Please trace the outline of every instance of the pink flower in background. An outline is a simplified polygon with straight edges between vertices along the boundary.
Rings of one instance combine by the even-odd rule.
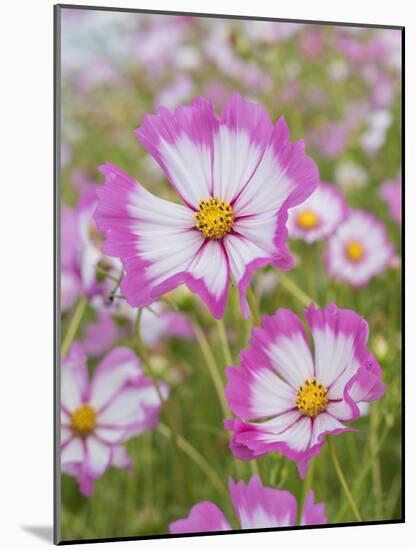
[[[320,154],[331,158],[340,155],[344,150],[347,144],[348,134],[348,130],[345,123],[339,122],[324,121],[322,124],[318,125],[311,131],[309,136],[310,142],[317,152]]]
[[[78,242],[76,216],[74,210],[64,205],[61,210],[61,305],[61,312],[65,313],[70,310],[73,305],[80,294],[81,290],[81,283],[78,269],[77,268],[77,240]]]
[[[193,94],[194,85],[191,77],[185,74],[179,74],[174,80],[167,85],[161,88],[155,100],[156,105],[172,109],[176,108],[179,104],[190,98]]]
[[[242,480],[236,483],[229,477],[229,489],[233,506],[238,523],[238,529],[257,529],[295,526],[297,519],[297,503],[295,497],[288,491],[264,487],[258,477],[254,475],[246,485]],[[170,524],[169,530],[171,534],[190,533],[233,530],[231,525],[221,510],[213,503],[206,501],[193,506],[187,518],[176,521]],[[322,525],[327,523],[324,504],[315,504],[313,491],[308,491],[300,524],[305,525]]]
[[[226,368],[228,383],[225,392],[231,411],[239,418],[226,420],[225,427],[232,431],[231,450],[236,457],[243,460],[249,460],[270,452],[281,453],[290,459],[296,461],[301,477],[305,477],[310,459],[319,453],[326,435],[336,435],[352,429],[342,422],[356,420],[360,415],[359,403],[378,399],[384,394],[385,388],[381,378],[381,368],[367,349],[368,326],[365,320],[352,310],[340,309],[333,304],[324,309],[317,309],[312,304],[305,313],[313,339],[314,355],[311,350],[306,333],[299,318],[288,309],[280,309],[272,316],[262,318],[261,327],[253,329],[248,349],[241,352],[241,365]]]
[[[300,44],[300,48],[303,55],[309,59],[314,60],[320,56],[323,46],[324,41],[322,31],[317,28],[311,27],[301,35]]]
[[[82,191],[82,195],[74,209],[62,205],[61,216],[61,311],[66,313],[73,305],[76,299],[81,295],[87,296],[94,307],[100,304],[112,305],[108,298],[116,285],[108,278],[99,281],[97,275],[97,268],[101,267],[113,277],[119,277],[122,272],[122,263],[115,258],[106,257],[102,251],[103,237],[97,229],[93,216],[97,203],[95,191],[95,186],[80,180],[79,184]]]
[[[99,168],[105,177],[105,184],[98,192],[99,204],[95,214],[97,225],[105,236],[104,253],[121,258],[126,273],[121,284],[121,291],[131,306],[143,307],[152,303],[165,293],[183,283],[200,296],[216,318],[221,318],[225,310],[228,287],[231,275],[238,287],[242,312],[246,318],[250,312],[245,296],[253,271],[268,264],[287,271],[294,263],[286,245],[287,233],[286,227],[287,209],[302,203],[318,185],[318,171],[314,162],[304,154],[304,142],[290,143],[288,128],[283,117],[274,125],[261,107],[234,94],[223,108],[221,118],[217,117],[211,103],[202,98],[197,99],[190,105],[178,107],[173,114],[162,108],[154,115],[146,115],[143,124],[137,131],[138,138],[159,164],[182,200],[181,205],[156,198],[119,168],[109,163]]]
[[[397,181],[387,181],[383,183],[380,187],[380,193],[381,197],[387,204],[389,208],[389,212],[391,217],[400,225],[401,224],[402,210],[402,184],[400,177]]]
[[[132,308],[124,301],[116,299],[106,307],[102,302],[97,308],[98,312],[96,320],[86,325],[83,345],[87,354],[92,357],[97,357],[108,351],[118,339],[128,337],[134,338],[134,323],[137,317],[137,310]],[[194,332],[192,324],[183,313],[168,310],[161,302],[152,305],[151,310],[147,308],[142,310],[140,323],[140,333],[142,341],[146,346],[154,348],[166,339],[173,337],[189,340],[194,340]],[[130,321],[127,325],[119,326],[113,317],[116,317]]]
[[[351,210],[347,218],[338,228],[335,234],[329,238],[325,258],[327,270],[330,276],[346,282],[355,287],[364,286],[374,277],[386,270],[394,254],[394,248],[387,235],[385,227],[375,216],[362,210]]]
[[[321,183],[309,198],[300,205],[290,210],[287,224],[289,236],[295,238],[300,238],[309,243],[326,238],[334,232],[347,215],[347,206],[344,198],[342,194],[334,185],[327,183]]]
[[[91,380],[89,380],[85,354],[81,345],[75,343],[62,363],[61,394],[61,463],[62,471],[75,477],[78,481],[81,493],[88,496],[92,493],[94,481],[101,477],[109,467],[127,468],[131,467],[131,461],[123,444],[127,440],[155,427],[159,423],[160,401],[152,380],[144,377],[139,361],[133,351],[128,348],[116,348],[103,359],[95,370]],[[161,385],[162,396],[167,397],[168,391],[166,385]]]

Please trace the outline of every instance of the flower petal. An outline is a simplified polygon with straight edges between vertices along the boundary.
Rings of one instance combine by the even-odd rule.
[[[94,480],[101,476],[110,465],[111,459],[111,447],[108,445],[100,441],[95,436],[90,436],[85,440],[86,450],[86,471]]]
[[[301,525],[320,525],[327,524],[327,517],[325,513],[325,505],[322,503],[314,503],[314,493],[310,490],[307,494],[306,499],[304,505],[302,518]]]
[[[258,356],[258,360],[274,369],[282,379],[286,381],[295,391],[310,377],[314,376],[314,369],[313,362],[305,331],[299,318],[288,309],[280,309],[272,316],[266,316],[261,319],[262,326],[253,330],[250,342],[250,348]]]
[[[190,290],[198,294],[203,301],[210,309],[215,318],[220,319],[223,315],[225,309],[227,294],[229,283],[229,268],[227,256],[221,243],[213,240],[206,240],[195,256],[186,273],[183,279]]]
[[[316,309],[313,304],[306,310],[306,317],[310,326],[315,346],[315,360],[316,376],[319,381],[329,388],[329,399],[339,399],[343,398],[344,389],[346,384],[357,371],[361,365],[360,356],[365,349],[368,336],[368,327],[366,321],[352,310],[337,308],[333,303],[325,309]]]
[[[108,404],[127,383],[142,377],[142,370],[138,358],[130,348],[120,347],[113,350],[103,359],[95,370],[91,384],[91,390],[90,401],[92,406],[98,411],[103,407]]]
[[[215,531],[224,531],[231,530],[231,526],[222,512],[216,505],[208,501],[199,503],[192,507],[188,517],[184,519],[178,520],[170,524],[169,531],[171,534],[190,533],[199,533]]]
[[[190,105],[178,107],[173,114],[166,109],[161,107],[156,114],[145,115],[142,126],[136,130],[137,138],[159,164],[183,201],[193,209],[197,209],[199,201],[210,197],[212,189],[213,134],[217,126],[217,122],[212,103],[202,98],[198,98]]]
[[[324,435],[330,434],[335,435],[339,434],[345,431],[349,431],[354,429],[344,425],[331,415],[331,414],[325,413],[318,414],[313,420],[312,433],[310,443],[310,447],[316,446],[321,447],[324,441]]]
[[[254,174],[247,184],[237,197],[233,206],[234,212],[237,217],[277,211],[282,208],[290,208],[304,201],[315,189],[319,181],[318,169],[314,161],[305,155],[303,141],[291,143],[288,126],[282,116],[276,124],[273,129],[270,141]]]
[[[183,282],[185,273],[189,268],[204,241],[202,233],[196,230],[194,214],[190,209],[158,198],[148,192],[120,169],[108,163],[100,168],[105,177],[105,184],[97,192],[99,202],[95,215],[97,226],[105,234],[104,253],[121,258],[126,273],[121,284],[121,290],[132,307],[143,307],[157,300],[162,294],[171,290]]]
[[[226,375],[228,382],[225,392],[229,406],[233,413],[242,418],[262,418],[279,414],[295,407],[296,392],[278,376],[272,369],[257,362],[254,353],[245,352],[241,366],[226,368]]]
[[[260,480],[257,476],[253,476],[246,486],[242,480],[235,484],[231,478],[229,478],[229,487],[234,508],[242,529],[255,529],[290,526],[295,525],[297,509],[297,504],[295,499],[289,491],[268,488],[263,486]]]
[[[272,130],[272,123],[269,117],[262,107],[254,103],[245,101],[238,93],[232,94],[224,106],[218,127],[214,135],[213,144],[214,149],[213,182],[213,194],[221,199],[231,203],[247,184],[259,163],[270,138]]]
[[[82,346],[76,342],[72,346],[67,356],[63,359],[62,364],[61,387],[61,402],[66,411],[70,413],[74,411],[81,404],[85,397],[88,389],[88,375],[85,355]]]
[[[67,443],[61,450],[61,462],[62,466],[68,463],[79,463],[83,462],[84,458],[84,450],[81,439],[75,437]]]

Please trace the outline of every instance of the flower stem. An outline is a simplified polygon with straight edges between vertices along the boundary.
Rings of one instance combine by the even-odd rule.
[[[222,319],[221,319],[217,321],[217,322],[218,333],[221,343],[224,355],[225,362],[227,366],[232,365],[233,362],[231,353],[224,323]]]
[[[136,320],[135,326],[136,346],[138,355],[147,369],[156,390],[160,403],[166,414],[166,420],[168,427],[166,426],[172,436],[173,441],[179,466],[179,473],[181,480],[183,486],[187,486],[186,468],[181,458],[181,448],[179,442],[180,435],[178,433],[171,414],[169,412],[166,401],[163,396],[157,377],[152,366],[148,352],[141,338],[140,325],[142,309],[139,309]]]
[[[136,345],[138,354],[142,361],[146,367],[151,377],[160,401],[161,405],[164,406],[165,402],[162,394],[161,389],[156,376],[152,367],[148,352],[142,340],[140,330],[140,324],[142,312],[142,309],[139,309],[138,312],[135,327]]]
[[[298,518],[298,523],[300,526],[303,516],[304,518],[304,509],[307,497],[307,495],[312,486],[312,482],[313,476],[314,466],[316,458],[310,462],[306,477],[304,481],[302,494],[301,509],[301,513],[299,517]]]
[[[289,278],[286,275],[280,274],[279,280],[283,287],[295,297],[304,305],[307,307],[312,303],[317,303],[308,295],[300,288]]]
[[[260,324],[260,319],[259,310],[256,297],[251,286],[248,288],[247,295],[247,300],[249,304],[251,310],[253,322],[254,327],[255,326],[259,326]]]
[[[361,522],[362,518],[354,500],[351,492],[349,488],[344,475],[336,453],[334,445],[331,438],[327,437],[327,441],[330,451],[332,459],[338,478],[343,489],[350,506],[355,517],[356,521]]]
[[[177,440],[178,447],[204,472],[221,495],[228,499],[229,495],[224,485],[213,469],[203,456],[186,440],[182,436],[178,435]],[[161,422],[156,430],[167,438],[172,438],[172,433],[170,428]]]
[[[85,310],[87,303],[87,298],[83,295],[79,300],[70,322],[69,326],[62,343],[61,348],[61,357],[66,356],[75,337]]]
[[[225,417],[229,417],[231,414],[226,402],[224,394],[224,385],[217,365],[214,356],[207,339],[202,329],[197,321],[193,319],[193,325],[196,337],[207,366],[220,403]]]

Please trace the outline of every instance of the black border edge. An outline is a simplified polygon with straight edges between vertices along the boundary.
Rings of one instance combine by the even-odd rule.
[[[402,294],[401,298],[402,308],[401,324],[402,322],[401,343],[402,348],[401,357],[401,379],[402,383],[401,416],[402,421],[401,444],[402,453],[401,466],[401,481],[402,485],[401,508],[401,514],[402,522],[405,523],[406,503],[405,470],[406,467],[405,462],[405,439],[406,427],[405,404],[406,389],[405,382],[405,372],[406,368],[405,357],[405,328],[406,324],[405,289],[406,280],[405,273],[405,261],[406,257],[405,246],[405,191],[406,177],[405,154],[405,134],[406,130],[405,121],[405,100],[406,96],[405,83],[405,26],[401,30],[401,61],[402,65],[401,72],[401,84],[402,88],[401,103],[401,159],[402,165],[401,169],[402,185],[402,192],[401,215],[402,222],[401,233],[401,251],[402,261],[401,278]]]
[[[54,400],[53,407],[54,413],[53,417],[54,451],[53,502],[53,543],[57,545],[61,543],[61,483],[60,460],[60,403],[61,399],[60,390],[60,268],[60,182],[61,160],[61,96],[60,92],[61,72],[61,9],[60,5],[53,5],[53,136],[53,149],[54,153],[53,174],[53,221],[54,225],[53,238],[53,251],[54,273],[53,281],[54,303],[54,332],[53,355],[54,359],[53,372],[53,386]]]
[[[53,344],[54,364],[53,373],[54,398],[53,408],[54,414],[53,429],[54,433],[53,536],[53,544],[58,545],[65,545],[112,542],[202,537],[221,535],[238,535],[246,533],[255,533],[328,528],[372,526],[398,524],[406,523],[405,450],[405,430],[406,426],[405,409],[405,323],[406,316],[405,299],[405,187],[406,179],[405,169],[405,26],[328,21],[262,17],[191,12],[171,11],[69,4],[54,4],[53,9],[53,144],[54,201],[53,214],[54,230],[53,234],[54,290],[54,339]],[[207,18],[280,22],[305,24],[401,30],[401,57],[402,61],[401,78],[402,91],[401,104],[401,136],[402,188],[403,198],[401,207],[402,223],[401,243],[402,247],[402,261],[403,265],[401,278],[402,290],[402,403],[401,407],[402,427],[401,447],[402,451],[401,473],[402,485],[401,508],[401,518],[397,519],[318,525],[224,531],[194,533],[162,534],[91,539],[61,540],[60,517],[61,496],[60,471],[60,406],[60,345],[60,267],[60,219],[61,99],[60,89],[61,75],[61,9],[74,9],[148,14],[152,15],[189,16]]]
[[[255,16],[210,13],[198,12],[191,12],[158,10],[135,8],[114,7],[70,4],[57,4],[60,8],[65,9],[91,10],[102,11],[137,13],[157,15],[183,16],[240,20],[251,20],[262,21],[281,22],[303,24],[314,24],[332,26],[361,27],[368,28],[377,28],[401,30],[404,29],[404,26],[398,25],[376,24],[315,20],[284,18],[278,18]]]

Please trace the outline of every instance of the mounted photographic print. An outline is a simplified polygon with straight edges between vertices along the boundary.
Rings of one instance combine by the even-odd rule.
[[[404,521],[403,492],[402,236],[403,126],[403,27],[267,19],[175,13],[62,5],[55,7],[55,181],[56,213],[55,543],[200,535]]]

